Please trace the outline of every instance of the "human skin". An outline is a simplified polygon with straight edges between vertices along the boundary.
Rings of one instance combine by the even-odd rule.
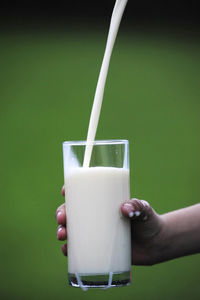
[[[200,203],[185,208],[160,215],[156,213],[147,201],[134,198],[123,203],[121,207],[121,211],[123,216],[130,219],[131,223],[132,262],[135,265],[152,265],[187,255],[198,253],[200,252]],[[67,222],[66,217],[65,204],[63,204],[57,208],[56,214],[56,218],[59,225],[57,229],[57,238],[62,241],[67,239]],[[67,244],[62,245],[62,251],[64,255],[67,255]],[[65,194],[64,187],[62,191],[63,196]]]

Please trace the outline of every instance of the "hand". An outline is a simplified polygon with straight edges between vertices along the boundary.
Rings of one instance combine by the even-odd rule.
[[[132,256],[132,265],[152,265],[162,261],[161,251],[164,238],[164,223],[161,216],[156,213],[147,201],[134,198],[122,204],[121,209],[122,213],[125,217],[130,218],[131,224],[131,234]]]
[[[132,254],[132,264],[137,265],[151,265],[156,263],[162,261],[159,250],[162,244],[163,236],[163,224],[162,219],[152,208],[149,203],[143,200],[139,200],[134,198],[122,204],[121,209],[122,213],[125,217],[130,218],[131,224],[131,232]],[[57,238],[60,240],[67,240],[66,217],[65,204],[60,205],[56,212],[56,218],[59,225],[57,229]],[[63,254],[67,256],[67,244],[64,244],[62,247]],[[63,187],[62,192],[64,197],[65,192]]]

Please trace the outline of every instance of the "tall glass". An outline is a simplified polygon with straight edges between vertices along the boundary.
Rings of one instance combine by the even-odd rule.
[[[130,199],[129,174],[129,149],[127,140],[102,140],[89,143],[92,151],[89,167],[83,167],[84,156],[86,147],[86,141],[72,141],[63,143],[65,189],[66,201],[67,229],[68,265],[68,277],[70,285],[84,289],[91,288],[106,288],[127,285],[130,283],[131,273],[131,256],[130,221],[122,216],[120,208],[122,203]]]

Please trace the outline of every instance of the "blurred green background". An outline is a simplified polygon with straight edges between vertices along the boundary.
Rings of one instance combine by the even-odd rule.
[[[182,258],[150,267],[133,267],[133,281],[131,286],[106,291],[94,290],[85,293],[78,289],[72,288],[67,284],[67,260],[61,253],[61,242],[56,240],[56,229],[55,210],[63,201],[61,194],[61,187],[63,183],[62,144],[63,140],[74,140],[85,139],[97,80],[105,45],[108,27],[102,31],[93,29],[53,30],[13,30],[2,32],[0,36],[0,68],[1,86],[0,90],[1,172],[1,211],[0,226],[1,242],[0,253],[1,261],[0,298],[5,299],[124,299],[199,299],[200,290],[199,277],[200,255],[196,255]],[[200,142],[199,135],[200,91],[199,87],[200,69],[200,38],[159,31],[149,31],[145,34],[136,30],[131,32],[122,27],[118,36],[111,62],[97,136],[98,139],[124,138],[130,140],[131,182],[131,195],[148,200],[158,213],[163,213],[199,202],[199,164]]]

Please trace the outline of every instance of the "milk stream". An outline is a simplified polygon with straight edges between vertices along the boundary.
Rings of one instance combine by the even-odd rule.
[[[89,167],[92,152],[93,144],[96,134],[102,103],[104,91],[105,84],[107,76],[110,60],[113,48],[119,27],[122,16],[126,6],[128,0],[116,0],[111,19],[109,31],[105,51],[101,68],[97,84],[93,105],[90,118],[88,131],[86,148],[84,158],[83,167]]]
[[[87,140],[83,164],[83,168],[74,168],[74,171],[68,173],[65,179],[66,198],[74,201],[66,201],[66,207],[68,222],[68,265],[69,273],[75,274],[78,284],[83,290],[88,290],[84,286],[81,278],[83,274],[109,274],[109,278],[107,288],[111,287],[112,281],[113,273],[119,273],[130,270],[131,261],[130,242],[130,224],[128,220],[121,217],[119,207],[125,200],[130,198],[129,191],[129,171],[123,168],[101,167],[93,167],[89,168],[91,156],[100,114],[107,75],[111,56],[121,19],[128,0],[116,0],[111,19],[107,42],[100,72],[98,80],[88,129]],[[105,215],[105,206],[107,212]],[[87,232],[87,235],[82,233]],[[72,220],[79,220],[75,222]]]

